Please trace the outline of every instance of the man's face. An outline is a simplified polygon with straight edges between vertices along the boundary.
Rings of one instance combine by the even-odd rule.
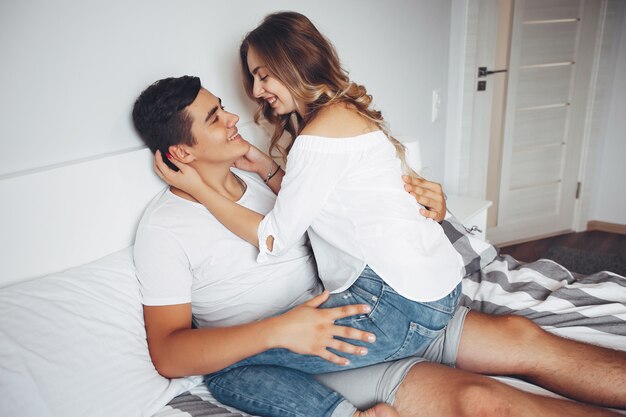
[[[227,112],[221,104],[221,100],[207,90],[202,88],[193,102],[185,109],[192,120],[191,132],[196,141],[194,146],[188,147],[188,151],[198,160],[209,162],[233,162],[248,152],[250,145],[239,135],[236,125],[239,119],[237,115]]]

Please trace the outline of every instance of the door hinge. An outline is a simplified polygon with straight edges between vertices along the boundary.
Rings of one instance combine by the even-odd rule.
[[[579,182],[578,181],[576,190],[576,194],[575,198],[578,199],[579,199],[580,195],[581,187],[581,182]]]

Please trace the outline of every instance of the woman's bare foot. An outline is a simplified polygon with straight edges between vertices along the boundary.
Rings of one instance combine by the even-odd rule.
[[[380,403],[367,410],[363,411],[357,411],[353,417],[398,417],[400,416],[395,409],[391,406],[385,403]]]

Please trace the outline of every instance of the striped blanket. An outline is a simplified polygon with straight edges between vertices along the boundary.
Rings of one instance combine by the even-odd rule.
[[[486,267],[464,278],[462,303],[474,310],[497,315],[514,314],[525,316],[549,331],[573,338],[607,346],[626,351],[626,278],[607,271],[585,276],[572,273],[560,265],[548,259],[541,259],[531,263],[523,264],[508,256],[499,256]]]
[[[474,310],[497,315],[515,314],[527,317],[548,331],[567,337],[626,351],[626,278],[610,272],[602,272],[586,276],[573,273],[553,261],[542,259],[532,263],[523,264],[508,256],[499,256],[495,247],[474,237],[452,216],[442,222],[445,233],[464,260],[465,266],[462,303]],[[214,400],[203,385],[199,386],[171,401],[156,417],[208,416],[219,417],[245,415],[213,404]],[[503,380],[523,389],[541,393],[543,389],[518,381]]]

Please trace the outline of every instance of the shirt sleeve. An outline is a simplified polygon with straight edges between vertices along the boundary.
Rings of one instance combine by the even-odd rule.
[[[190,303],[193,279],[189,260],[184,250],[176,239],[166,230],[159,227],[149,226],[139,227],[134,246],[134,260],[144,305],[155,306],[182,304]]]
[[[269,256],[279,256],[295,246],[321,211],[346,169],[346,153],[334,153],[294,146],[290,152],[285,174],[273,210],[268,213],[261,222],[258,229],[259,251],[257,262],[266,262]],[[267,246],[267,239],[271,235],[274,239],[272,252]]]

